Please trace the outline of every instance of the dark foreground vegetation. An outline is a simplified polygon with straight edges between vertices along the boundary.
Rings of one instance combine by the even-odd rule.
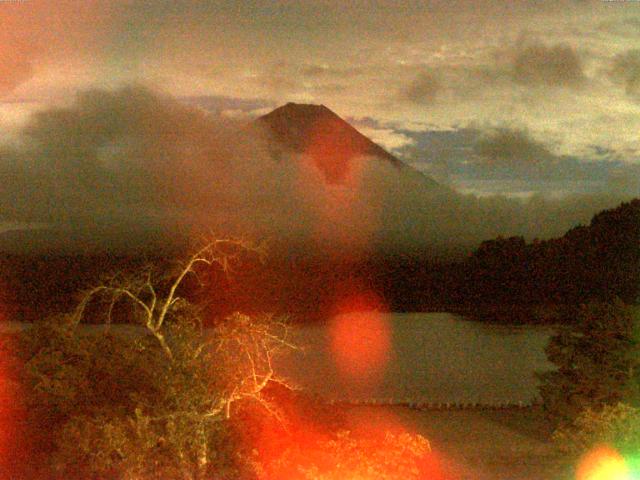
[[[16,336],[3,336],[0,360],[0,474],[7,478],[42,479],[251,479],[334,480],[353,477],[395,480],[455,478],[443,470],[427,438],[386,425],[354,430],[342,411],[334,411],[298,392],[273,370],[272,361],[285,350],[295,347],[287,339],[287,322],[276,316],[238,314],[212,317],[219,284],[228,289],[243,260],[261,256],[262,250],[242,241],[212,241],[181,261],[146,263],[110,276],[77,293],[74,308],[40,321]],[[542,406],[567,469],[575,468],[584,454],[604,444],[622,460],[637,453],[640,443],[640,321],[638,307],[607,297],[583,303],[565,304],[563,312],[570,321],[559,327],[546,352],[558,370],[541,375]],[[128,330],[101,328],[115,322],[130,324]],[[100,329],[80,328],[85,323],[104,324]]]
[[[640,448],[640,307],[627,305],[619,300],[610,303],[594,302],[574,307],[575,321],[558,329],[546,349],[547,356],[558,368],[540,375],[540,391],[546,416],[555,428],[552,438],[567,465],[579,468],[577,478],[633,478],[640,473],[640,466],[636,461]],[[596,469],[591,463],[599,463],[610,470],[602,476],[584,477],[587,468]]]
[[[191,256],[168,269],[149,266],[112,277],[84,291],[74,310],[42,321],[13,338],[4,337],[0,368],[1,418],[0,478],[43,479],[257,479],[339,479],[352,477],[396,480],[441,477],[432,469],[430,446],[426,438],[405,432],[369,431],[365,434],[348,431],[338,415],[298,394],[273,370],[272,361],[284,350],[297,347],[287,342],[287,324],[280,319],[233,314],[214,323],[212,328],[203,331],[203,310],[183,296],[184,281],[206,278],[207,267],[216,266],[226,272],[244,252],[254,249],[239,241],[215,241],[205,244]],[[86,319],[109,324],[114,315],[126,316],[131,328],[123,330],[81,328]]]

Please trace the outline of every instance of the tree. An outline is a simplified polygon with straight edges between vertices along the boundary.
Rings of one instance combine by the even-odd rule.
[[[546,351],[549,360],[559,368],[540,375],[542,381],[540,390],[546,412],[558,423],[562,425],[571,423],[579,414],[587,409],[599,410],[606,405],[614,405],[621,401],[636,405],[640,399],[639,393],[639,374],[640,360],[637,313],[633,308],[617,300],[612,303],[592,303],[580,306],[576,313],[577,318],[575,324],[562,327],[551,339]]]
[[[226,271],[248,250],[257,250],[247,243],[235,240],[214,240],[206,243],[184,261],[164,273],[151,266],[126,274],[119,274],[85,292],[74,312],[36,326],[25,335],[26,377],[33,420],[38,427],[53,432],[43,438],[60,478],[181,478],[187,480],[208,478],[214,471],[218,479],[237,474],[236,454],[230,447],[229,421],[236,403],[252,401],[275,415],[276,411],[264,392],[271,382],[287,383],[274,372],[272,360],[284,348],[288,348],[286,323],[269,317],[253,318],[237,313],[207,330],[203,329],[201,310],[181,294],[187,280],[203,281],[212,265]],[[82,328],[81,323],[94,309],[96,300],[100,302],[107,325],[92,329]],[[109,325],[115,311],[124,309],[135,326],[119,327]]]
[[[581,412],[572,423],[560,427],[553,433],[553,439],[559,450],[568,455],[572,461],[593,449],[603,445],[613,447],[624,456],[631,456],[635,455],[640,444],[640,409],[624,403],[618,403],[614,405],[604,405],[599,411],[588,408]]]

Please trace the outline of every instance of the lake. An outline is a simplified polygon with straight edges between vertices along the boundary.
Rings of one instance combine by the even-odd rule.
[[[538,399],[536,372],[550,370],[554,366],[547,361],[544,349],[553,330],[548,327],[536,326],[509,326],[474,322],[449,313],[394,313],[390,314],[374,314],[372,321],[362,314],[342,315],[323,325],[296,326],[291,333],[292,340],[304,349],[292,352],[277,364],[277,371],[305,390],[326,400],[336,401],[432,404],[464,404],[501,405],[506,403],[529,405]],[[340,327],[342,323],[361,324],[358,328],[352,329]],[[361,346],[369,343],[370,351]]]
[[[290,352],[274,364],[278,374],[289,379],[305,391],[328,401],[399,403],[430,405],[450,404],[499,406],[505,404],[528,405],[538,400],[536,372],[550,370],[554,366],[547,361],[544,349],[553,330],[548,326],[509,326],[471,321],[450,313],[397,313],[387,314],[367,312],[339,316],[324,324],[291,326],[290,340],[302,349]],[[28,326],[17,322],[0,322],[0,332],[15,332]],[[113,329],[132,335],[145,333],[140,327],[119,325]],[[105,326],[83,325],[83,329],[101,331]]]

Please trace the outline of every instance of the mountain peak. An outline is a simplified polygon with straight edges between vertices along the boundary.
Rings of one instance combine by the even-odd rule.
[[[288,102],[282,106],[275,109],[274,111],[281,110],[294,110],[304,111],[302,110],[319,112],[322,111],[326,111],[334,113],[323,104],[308,104],[302,103]]]
[[[280,147],[291,152],[308,155],[324,175],[328,183],[343,183],[350,174],[353,157],[374,157],[391,164],[397,168],[408,168],[405,164],[376,144],[324,105],[294,103],[290,102],[259,118],[257,122],[265,126]]]
[[[269,115],[282,115],[290,118],[294,117],[301,118],[315,118],[327,116],[338,118],[341,118],[331,110],[322,104],[309,104],[289,102],[284,105],[273,110]]]
[[[362,135],[353,127],[324,105],[295,103],[290,102],[259,118],[258,121],[267,125],[279,141],[283,141],[295,151],[300,152],[304,150],[302,144],[307,143],[309,134],[314,133],[316,129],[330,130],[334,133],[346,131],[353,135]],[[306,134],[307,138],[303,138]]]

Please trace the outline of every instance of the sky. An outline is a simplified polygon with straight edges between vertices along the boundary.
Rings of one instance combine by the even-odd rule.
[[[109,115],[107,103],[115,101],[124,124],[122,94],[137,92],[132,104],[146,96],[128,85],[159,92],[152,119],[167,111],[204,131],[207,120],[180,111],[179,103],[226,118],[219,142],[231,123],[253,118],[287,102],[322,103],[409,164],[460,193],[486,197],[498,194],[509,198],[566,199],[573,195],[628,196],[640,194],[640,3],[632,1],[461,1],[321,0],[245,1],[39,0],[0,2],[0,136],[5,154],[0,163],[6,175],[26,175],[47,162],[46,169],[88,168],[67,152],[55,157],[56,135],[70,135],[69,118],[55,113],[60,107]],[[7,213],[5,206],[0,229],[51,222],[51,211],[58,211],[57,222],[88,204],[103,212],[130,209],[130,203],[110,204],[71,198],[70,188],[53,196],[42,192],[63,189],[65,174],[58,178],[39,176],[42,186]],[[121,138],[117,143],[94,145],[102,159],[132,147]],[[133,166],[119,188],[142,194],[150,190],[131,181]],[[270,177],[275,189],[294,188]],[[75,116],[79,128],[91,124]],[[94,121],[94,130],[111,123]],[[96,180],[95,188],[105,190],[104,183]],[[110,168],[116,173],[117,162],[112,158]],[[5,192],[3,204],[11,203]]]

